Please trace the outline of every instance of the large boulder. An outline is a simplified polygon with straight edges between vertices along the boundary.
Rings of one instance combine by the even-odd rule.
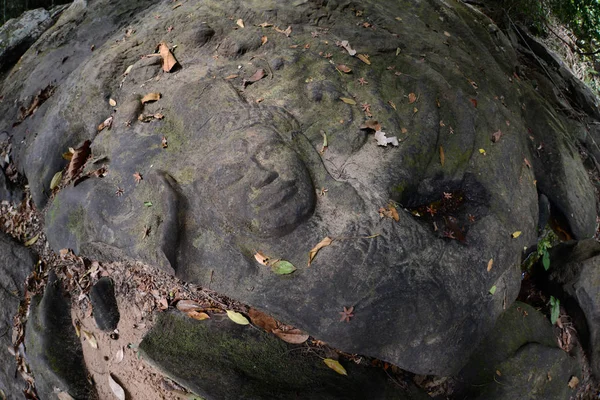
[[[540,189],[573,184],[560,196],[547,192],[548,198],[561,206],[572,231],[579,237],[593,234],[585,221],[596,210],[582,201],[590,197],[580,159],[564,141],[564,124],[545,124],[548,148],[565,155],[549,175],[530,145],[528,103],[554,116],[549,100],[536,95],[528,82],[512,79],[518,56],[501,31],[489,31],[490,20],[461,3],[366,1],[357,10],[345,2],[203,1],[175,6],[162,2],[101,0],[74,4],[34,46],[42,52],[35,57],[32,48],[2,85],[8,101],[0,104],[3,125],[24,119],[11,130],[18,166],[27,175],[36,205],[45,205],[52,194],[49,186],[53,175],[67,165],[62,154],[90,139],[93,158],[83,172],[91,178],[68,185],[52,197],[46,213],[47,236],[54,250],[65,248],[103,259],[138,258],[261,309],[345,351],[378,357],[417,373],[447,375],[457,372],[503,310],[516,298],[520,283],[519,256],[522,247],[536,241],[539,196],[534,181],[540,173]],[[22,119],[14,105],[53,83],[55,92],[29,117]],[[162,40],[173,46],[180,66],[164,74],[158,57],[148,57]],[[254,260],[257,251],[273,259],[287,259],[299,269],[282,277]],[[371,115],[388,135],[398,137],[399,146],[378,146],[372,131],[359,129]],[[309,250],[327,236],[334,239],[307,268]],[[339,320],[344,307],[354,307],[354,315],[347,323]],[[146,93],[162,93],[159,101],[141,103]],[[113,114],[112,129],[97,130],[99,124]],[[347,40],[359,57],[337,45]],[[503,132],[498,142],[491,142],[492,133]],[[525,167],[524,158],[532,159],[533,171]],[[108,101],[117,100],[116,113]]]
[[[8,348],[12,347],[13,318],[18,311],[19,303],[23,300],[25,279],[34,267],[37,257],[32,251],[24,247],[8,237],[4,233],[0,233],[0,355],[0,391],[10,400],[23,398],[22,390],[27,386],[19,375],[15,375],[16,369],[15,357],[8,353]]]

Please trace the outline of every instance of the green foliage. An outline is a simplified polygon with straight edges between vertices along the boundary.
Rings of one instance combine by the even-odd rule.
[[[560,300],[555,298],[556,297],[552,296],[550,297],[551,317],[551,321],[553,325],[555,324],[558,319],[560,312]]]
[[[537,246],[537,250],[529,255],[522,263],[522,271],[530,271],[532,266],[541,259],[543,267],[547,271],[549,270],[551,263],[550,255],[549,250],[558,240],[558,238],[554,232],[548,227],[547,227],[542,234],[538,241]]]

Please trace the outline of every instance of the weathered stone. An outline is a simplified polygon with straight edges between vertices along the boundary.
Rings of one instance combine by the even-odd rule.
[[[459,374],[459,380],[462,384],[457,398],[501,400],[499,399],[532,399],[559,400],[568,398],[575,393],[568,386],[569,379],[575,375],[581,379],[580,369],[576,361],[558,347],[552,327],[547,318],[533,307],[516,301],[498,320],[494,328],[486,338],[477,348],[468,363]]]
[[[18,311],[19,303],[23,298],[23,291],[25,280],[35,264],[37,257],[33,252],[7,237],[4,233],[0,233],[0,361],[0,392],[4,393],[9,400],[22,399],[22,390],[27,386],[16,371],[16,365],[14,356],[10,355],[7,349],[12,346],[13,317]]]
[[[351,362],[341,362],[349,375],[343,377],[326,366],[321,358],[310,352],[302,352],[302,346],[287,344],[276,337],[252,326],[238,325],[226,318],[217,321],[215,316],[211,320],[197,321],[178,312],[159,313],[157,324],[144,338],[139,347],[142,358],[181,385],[208,400],[271,399],[299,398],[312,400],[339,399],[425,399],[430,398],[410,383],[405,390],[390,379],[382,369],[355,365]]]
[[[63,296],[60,282],[54,272],[50,272],[47,285],[43,297],[38,295],[32,298],[30,316],[28,321],[25,340],[29,364],[34,375],[37,393],[42,398],[53,398],[56,388],[71,395],[74,399],[93,399],[97,396],[95,390],[88,380],[80,342],[75,332],[70,313],[70,302]]]
[[[113,331],[117,328],[120,317],[119,311],[114,291],[114,285],[112,280],[108,277],[103,277],[93,286],[90,295],[91,304],[92,304],[95,322],[100,329],[106,331]]]

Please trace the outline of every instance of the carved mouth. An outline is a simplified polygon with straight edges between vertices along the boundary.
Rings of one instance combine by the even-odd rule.
[[[294,181],[284,181],[280,179],[276,179],[258,188],[260,192],[256,198],[251,203],[262,210],[273,210],[284,206],[290,203],[295,197],[299,190],[298,187]]]

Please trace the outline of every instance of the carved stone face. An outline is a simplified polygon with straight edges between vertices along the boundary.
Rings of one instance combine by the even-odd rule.
[[[217,213],[225,217],[227,221],[236,223],[241,228],[260,236],[267,237],[288,233],[308,218],[313,213],[315,202],[315,191],[307,168],[296,152],[288,145],[274,129],[259,124],[222,135],[217,141],[217,147],[207,157],[204,166],[205,173],[201,182],[205,189],[209,189],[212,206]]]

